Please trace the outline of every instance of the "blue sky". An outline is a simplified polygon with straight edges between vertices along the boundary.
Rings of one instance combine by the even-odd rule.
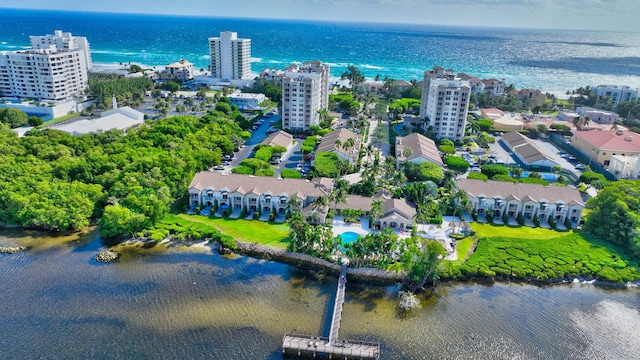
[[[574,29],[583,29],[640,32],[640,23],[637,19],[640,12],[640,0],[266,0],[191,0],[182,2],[173,0],[111,0],[107,1],[81,0],[15,0],[8,4],[3,3],[0,7],[135,13],[191,15],[230,17],[273,18],[379,22],[508,27]]]

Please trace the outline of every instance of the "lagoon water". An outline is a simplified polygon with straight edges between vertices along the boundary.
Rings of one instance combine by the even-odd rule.
[[[594,87],[600,84],[616,84],[640,87],[640,33],[459,27],[409,24],[347,23],[307,21],[121,14],[3,9],[0,19],[0,50],[16,50],[29,48],[29,35],[43,35],[60,29],[89,39],[94,63],[100,65],[132,62],[160,68],[181,58],[191,61],[197,69],[206,69],[209,63],[208,38],[227,30],[236,31],[238,36],[252,39],[252,71],[257,73],[266,68],[283,68],[292,63],[317,59],[331,66],[331,75],[339,77],[349,64],[356,65],[369,79],[378,75],[401,79],[422,79],[423,72],[437,65],[485,78],[502,78],[520,88],[530,87],[558,93],[584,86]]]
[[[150,248],[133,247],[121,249],[124,253],[119,262],[98,265],[92,258],[104,245],[95,231],[76,237],[43,237],[40,233],[0,230],[0,246],[22,245],[31,247],[27,252],[11,255],[0,255],[0,315],[0,347],[3,359],[281,359],[280,347],[284,332],[322,334],[328,327],[336,278],[313,275],[282,264],[240,256],[224,257],[206,248],[156,245]],[[397,313],[396,288],[348,283],[340,337],[382,342],[382,359],[640,359],[640,293],[639,289],[605,288],[584,284],[572,284],[542,287],[519,284],[466,284],[442,285],[432,294],[422,296],[423,308],[408,316]]]

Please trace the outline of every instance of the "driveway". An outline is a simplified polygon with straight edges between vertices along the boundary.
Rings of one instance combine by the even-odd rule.
[[[275,170],[275,177],[280,177],[281,172],[283,169],[287,169],[296,170],[297,164],[303,162],[303,156],[301,151],[302,143],[301,139],[295,139],[296,142],[291,149],[288,150],[281,158],[281,162]]]

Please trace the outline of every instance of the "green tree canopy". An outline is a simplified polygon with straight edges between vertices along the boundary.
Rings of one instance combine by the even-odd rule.
[[[470,165],[467,161],[460,157],[451,155],[449,156],[445,156],[444,160],[447,167],[448,168],[458,173],[464,173],[469,169]]]
[[[403,162],[403,170],[408,181],[412,182],[417,181],[431,181],[437,184],[441,182],[443,178],[443,174],[442,170],[439,165],[431,162],[423,162],[418,164],[411,162]]]
[[[636,259],[640,259],[640,181],[622,180],[611,183],[599,192],[597,196],[590,199],[587,203],[587,208],[591,210],[587,218],[585,229],[602,239],[625,247],[632,253]]]
[[[501,165],[493,164],[489,164],[487,165],[483,165],[481,168],[481,172],[486,175],[489,179],[491,179],[496,175],[500,174],[504,175],[508,175],[510,170],[506,167]]]
[[[28,117],[26,113],[18,109],[9,107],[10,108],[0,108],[0,122],[7,124],[11,128],[15,128],[23,126],[28,124]]]

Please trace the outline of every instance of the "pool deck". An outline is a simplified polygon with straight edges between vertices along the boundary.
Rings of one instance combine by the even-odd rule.
[[[447,252],[446,260],[457,260],[456,250],[451,246],[452,242],[448,235],[452,232],[451,222],[459,218],[445,215],[442,225],[421,224],[417,224],[417,230],[420,237],[428,239],[433,239],[439,241],[444,247]],[[352,232],[362,236],[377,231],[370,228],[368,218],[361,218],[359,223],[345,223],[343,216],[334,216],[332,226],[333,235],[338,236],[346,232]],[[406,238],[411,236],[411,231],[395,231],[400,238]],[[466,222],[473,222],[470,216],[465,216]]]

